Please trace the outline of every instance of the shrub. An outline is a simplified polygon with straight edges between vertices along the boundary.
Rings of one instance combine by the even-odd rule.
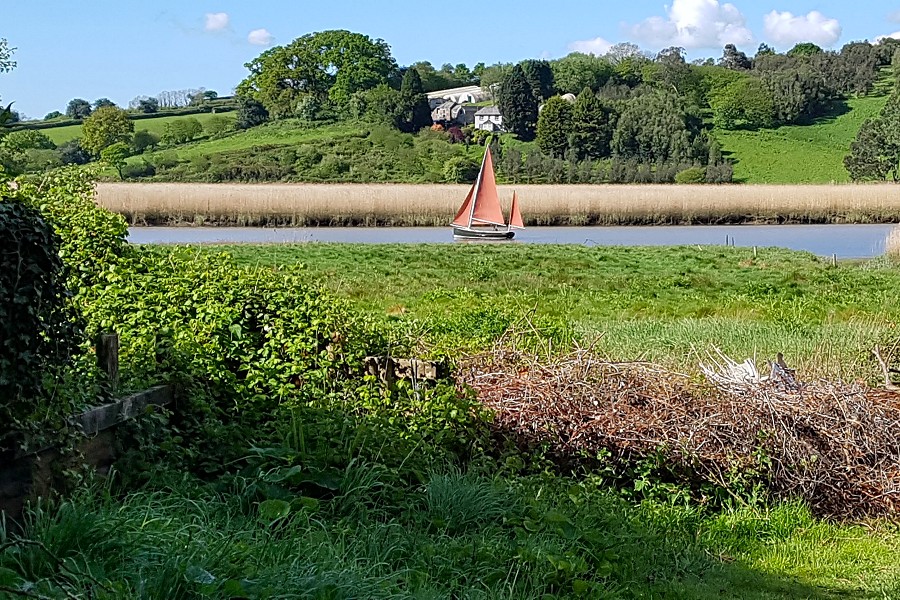
[[[139,154],[158,145],[160,141],[160,136],[145,129],[134,133],[131,146],[135,154]]]
[[[451,183],[461,183],[474,182],[477,177],[479,169],[479,165],[474,161],[466,157],[453,157],[445,165],[443,173],[445,181]]]
[[[137,163],[126,164],[122,169],[122,175],[124,179],[135,179],[145,177],[150,177],[156,174],[156,170],[153,164],[146,160],[143,160]]]
[[[223,116],[212,116],[206,123],[205,127],[210,136],[216,137],[225,134],[233,129],[233,121]]]
[[[706,170],[700,167],[691,167],[677,173],[675,177],[675,182],[679,184],[698,184],[706,182]]]

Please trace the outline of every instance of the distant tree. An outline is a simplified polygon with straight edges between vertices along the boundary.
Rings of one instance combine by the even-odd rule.
[[[448,160],[445,164],[443,171],[444,180],[449,183],[470,183],[476,180],[479,170],[479,166],[475,161],[463,156],[457,156]]]
[[[218,115],[214,115],[206,122],[205,129],[212,136],[216,136],[221,135],[233,129],[233,122],[228,118]]]
[[[765,43],[761,43],[759,46],[755,57],[768,56],[776,54],[775,49]]]
[[[130,149],[128,144],[124,142],[117,142],[102,150],[100,156],[102,160],[111,166],[116,169],[120,179],[124,179],[123,174],[123,169],[126,164],[126,160],[130,155]]]
[[[504,79],[508,76],[512,69],[512,64],[497,63],[486,67],[481,70],[480,81],[481,89],[487,93],[492,95],[492,97],[499,93],[499,89]]]
[[[58,147],[60,158],[63,164],[71,164],[80,165],[87,164],[90,160],[90,155],[82,148],[79,137],[64,143]]]
[[[628,42],[614,44],[605,54],[604,58],[613,65],[617,65],[622,62],[630,59],[642,57],[643,53],[638,45]]]
[[[313,95],[321,101],[329,100],[339,106],[346,107],[354,93],[373,88],[382,83],[387,83],[398,69],[386,43],[382,39],[374,40],[364,35],[341,30],[308,33],[287,45],[268,49],[255,59],[245,65],[251,74],[237,86],[238,95],[251,97],[263,103],[268,111],[277,118],[292,116],[300,98],[306,95]]]
[[[596,92],[609,82],[615,75],[613,64],[606,59],[583,53],[570,53],[570,54],[551,63],[555,87],[562,93],[570,93],[577,94],[586,87]]]
[[[74,119],[85,119],[90,116],[92,111],[90,103],[86,100],[77,98],[69,101],[66,111],[67,116]]]
[[[93,156],[100,156],[104,149],[114,144],[121,142],[127,146],[131,141],[134,129],[134,124],[128,117],[125,111],[116,107],[103,107],[96,111],[83,122],[81,146]]]
[[[202,93],[204,100],[209,101],[214,100],[218,98],[218,94],[216,91],[212,90],[206,90]]]
[[[403,76],[400,93],[405,115],[400,129],[409,132],[416,132],[425,127],[430,127],[432,124],[431,111],[427,96],[424,92],[423,85],[418,72],[414,69],[408,69]]]
[[[56,145],[43,132],[29,129],[25,129],[11,132],[0,138],[0,148],[8,152],[21,152],[31,149],[55,149]]]
[[[160,136],[145,129],[135,132],[132,139],[131,146],[134,154],[139,154],[158,145],[160,141]]]
[[[823,49],[819,46],[811,42],[803,42],[795,45],[792,49],[787,52],[787,56],[795,58],[798,57],[806,57],[822,53]]]
[[[144,114],[153,114],[159,111],[159,101],[155,98],[144,96],[138,96],[129,102],[129,108],[136,110]]]
[[[550,156],[561,158],[565,157],[570,147],[570,138],[573,132],[573,105],[559,96],[555,96],[545,102],[539,114],[536,133],[536,141],[541,151]]]
[[[15,110],[12,110],[12,102],[5,108],[0,107],[0,125],[9,125],[18,123],[22,120],[19,112]]]
[[[522,141],[530,141],[534,139],[537,116],[538,103],[520,65],[516,65],[501,85],[497,104],[503,118],[505,129],[517,135]]]
[[[745,53],[738,50],[734,44],[727,44],[724,48],[722,58],[718,60],[720,66],[733,70],[750,70],[752,67],[752,62]]]
[[[59,118],[65,116],[59,111],[53,111],[49,113],[44,117],[44,120],[50,120]]]
[[[539,102],[544,101],[550,98],[556,93],[554,73],[549,62],[545,60],[539,60],[530,59],[519,62],[525,76],[532,88],[533,93]]]
[[[893,182],[900,182],[900,92],[895,91],[877,117],[866,121],[861,128],[856,139],[851,145],[850,154],[844,158],[844,164],[854,182],[870,180],[882,181],[889,177]]]
[[[743,77],[727,85],[724,89],[711,95],[710,102],[716,126],[726,129],[735,129],[741,127],[753,129],[773,126],[775,119],[775,107],[771,94],[764,84],[757,78],[749,77]]]
[[[193,117],[182,118],[166,123],[161,141],[168,145],[176,145],[190,142],[203,132],[203,128],[199,120]]]
[[[373,124],[382,125],[397,129],[403,128],[408,122],[409,112],[403,102],[403,93],[385,84],[381,84],[372,89],[355,93],[351,101],[351,110],[355,117]]]
[[[582,160],[586,159],[593,160],[608,157],[610,153],[610,145],[616,120],[616,115],[613,109],[598,98],[596,94],[589,88],[585,88],[578,96],[573,107],[573,128],[571,144],[577,158]]]
[[[107,107],[111,106],[114,107],[117,105],[109,99],[104,97],[96,100],[93,104],[93,111],[103,107]]]
[[[269,114],[262,103],[252,98],[242,97],[239,100],[239,107],[234,127],[237,129],[248,129],[265,123],[269,118]]]
[[[662,90],[654,90],[634,96],[627,102],[617,121],[611,144],[613,154],[620,159],[633,159],[646,163],[679,163],[705,159],[708,155],[708,145],[705,141],[702,120],[698,115],[688,110],[684,101],[673,93]]]

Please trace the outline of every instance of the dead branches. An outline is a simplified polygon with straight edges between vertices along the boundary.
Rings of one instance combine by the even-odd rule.
[[[701,366],[712,385],[652,365],[603,362],[586,350],[542,364],[532,356],[500,350],[465,360],[458,376],[478,391],[482,402],[496,413],[495,427],[527,448],[547,444],[560,462],[574,462],[605,450],[616,460],[631,461],[663,452],[673,468],[727,488],[730,473],[757,473],[774,496],[805,498],[818,514],[839,518],[895,513],[900,506],[900,396],[893,393],[828,381],[799,383],[782,359],[769,363],[770,374],[762,376],[751,360],[739,364],[718,353]]]

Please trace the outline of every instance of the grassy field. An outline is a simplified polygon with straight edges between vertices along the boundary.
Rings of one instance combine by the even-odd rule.
[[[135,131],[146,129],[150,132],[161,136],[164,132],[166,124],[175,121],[191,117],[196,119],[205,126],[209,121],[215,117],[222,117],[231,121],[235,120],[236,113],[232,112],[217,113],[219,114],[203,113],[186,116],[171,116],[147,119],[134,120]],[[59,145],[81,136],[81,125],[73,125],[71,126],[52,128],[42,130],[55,144]]]
[[[689,186],[647,185],[534,185],[500,186],[500,195],[506,211],[514,189],[518,193],[526,225],[714,224],[757,222],[780,223],[833,223],[896,222],[900,217],[900,187],[888,185],[799,186]],[[177,183],[105,183],[98,186],[99,204],[137,223],[211,223],[253,225],[361,224],[368,225],[444,225],[450,220],[467,192],[467,186],[408,184],[199,184]],[[231,138],[198,144],[214,144]]]
[[[718,247],[630,248],[544,246],[306,244],[220,247],[247,264],[280,265],[300,262],[334,291],[353,300],[379,318],[407,321],[432,351],[451,351],[459,347],[476,348],[492,341],[509,327],[542,328],[564,346],[574,338],[593,345],[612,360],[648,360],[691,371],[713,345],[738,358],[772,359],[778,350],[809,373],[874,381],[879,373],[869,355],[873,346],[895,339],[900,310],[895,293],[900,285],[900,270],[878,261],[834,267],[813,255],[776,249],[761,250],[755,258],[751,249]]]
[[[847,100],[846,112],[823,118],[811,125],[797,126],[785,126],[770,130],[750,131],[716,131],[714,135],[720,141],[727,156],[735,161],[735,180],[742,183],[762,184],[769,183],[838,183],[850,181],[842,162],[864,121],[877,115],[886,102],[886,95]]]

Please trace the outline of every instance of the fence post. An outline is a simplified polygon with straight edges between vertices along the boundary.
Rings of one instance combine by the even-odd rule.
[[[119,376],[119,339],[118,335],[114,333],[108,334],[101,334],[98,339],[96,347],[96,352],[99,368],[106,376],[111,391],[114,395],[118,392]]]

